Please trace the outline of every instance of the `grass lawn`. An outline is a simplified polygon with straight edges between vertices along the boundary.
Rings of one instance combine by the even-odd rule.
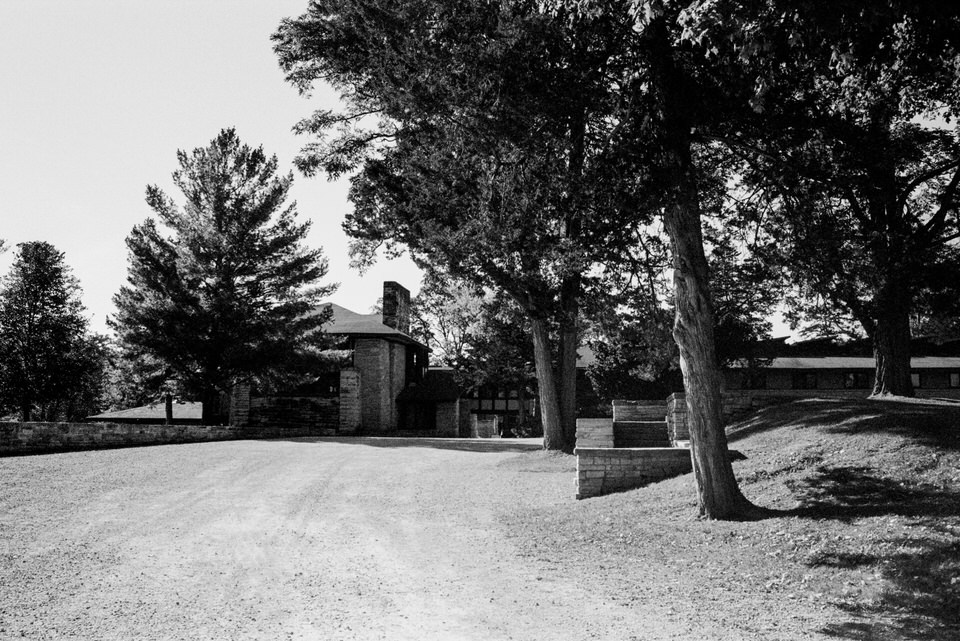
[[[577,565],[584,581],[613,594],[623,603],[657,608],[661,614],[726,630],[736,629],[746,638],[769,635],[770,616],[789,630],[802,629],[832,639],[960,639],[960,404],[897,400],[809,400],[767,409],[727,429],[732,446],[748,458],[733,464],[744,494],[759,505],[777,510],[776,516],[755,522],[711,522],[697,519],[691,474],[632,491],[577,502],[540,506],[520,503],[503,517],[521,552],[549,564]],[[571,457],[524,454],[529,470],[571,465]],[[763,628],[750,626],[763,612]]]

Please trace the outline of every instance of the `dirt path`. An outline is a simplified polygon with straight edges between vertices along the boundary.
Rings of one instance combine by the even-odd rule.
[[[466,639],[683,639],[671,623],[640,607],[625,607],[582,581],[582,567],[571,573],[518,553],[497,517],[505,507],[525,503],[542,506],[572,499],[574,474],[549,465],[534,474],[515,462],[525,456],[514,451],[473,451],[424,446],[411,440],[321,440],[214,443],[0,459],[0,639]]]

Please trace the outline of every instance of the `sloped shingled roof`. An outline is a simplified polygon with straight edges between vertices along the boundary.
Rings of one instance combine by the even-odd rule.
[[[332,312],[332,319],[328,324],[324,325],[324,329],[327,333],[336,335],[375,336],[404,343],[421,344],[408,335],[383,323],[380,313],[366,314],[360,314],[333,303],[322,304],[321,309],[329,308]]]

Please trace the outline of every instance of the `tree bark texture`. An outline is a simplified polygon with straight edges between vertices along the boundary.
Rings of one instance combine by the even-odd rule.
[[[560,355],[558,366],[559,378],[559,403],[561,427],[564,441],[563,451],[572,451],[576,442],[577,382],[576,363],[579,344],[578,323],[580,278],[577,276],[566,279],[561,288]]]
[[[545,320],[541,318],[532,318],[531,323],[533,339],[535,365],[538,383],[539,400],[544,433],[544,449],[551,450],[571,451],[565,439],[561,420],[560,407],[549,339],[549,331]]]
[[[886,284],[882,289],[875,303],[876,315],[873,337],[873,348],[876,365],[873,395],[915,396],[911,378],[911,340],[909,319],[910,303],[908,290],[895,281]]]
[[[714,332],[714,317],[709,290],[708,269],[703,249],[698,193],[695,181],[685,169],[676,202],[667,208],[664,219],[673,249],[676,316],[673,333],[678,346],[688,409],[687,418],[691,441],[691,456],[696,480],[700,515],[712,519],[734,519],[751,517],[759,510],[741,494],[732,469],[722,418],[719,369],[717,365]]]
[[[703,248],[699,190],[693,166],[691,133],[696,113],[690,109],[701,99],[695,92],[695,84],[675,62],[675,54],[665,21],[661,17],[646,28],[654,87],[660,103],[660,133],[664,165],[669,171],[669,199],[665,206],[663,218],[672,246],[676,311],[673,334],[678,347],[688,410],[687,418],[691,444],[691,456],[697,488],[699,515],[711,519],[741,519],[758,517],[763,512],[742,495],[733,472],[722,422],[719,369],[717,364],[714,331],[715,322],[710,293],[708,267]]]
[[[201,397],[202,403],[202,412],[201,423],[204,425],[217,425],[221,423],[220,399],[220,394],[218,390],[212,388],[204,390]]]

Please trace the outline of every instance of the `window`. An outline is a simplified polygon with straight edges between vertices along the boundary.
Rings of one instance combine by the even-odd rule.
[[[792,385],[793,389],[817,389],[817,376],[816,372],[797,371],[793,373],[792,380]]]
[[[911,372],[911,383],[914,388],[921,388],[921,376],[919,372]]]
[[[949,375],[949,387],[954,388],[960,387],[960,372],[951,372]]]
[[[846,372],[844,379],[844,389],[870,389],[870,374],[867,372]]]
[[[767,385],[766,373],[762,371],[750,370],[744,371],[743,382],[743,389],[759,390],[766,389]]]

